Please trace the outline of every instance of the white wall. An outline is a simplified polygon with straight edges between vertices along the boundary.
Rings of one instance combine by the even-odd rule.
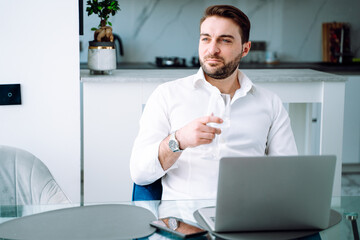
[[[78,2],[73,0],[54,1],[42,0],[33,0],[7,1],[1,0],[0,20],[2,27],[0,41],[0,84],[21,83],[22,105],[6,106],[0,106],[0,144],[22,148],[31,152],[43,161],[48,167],[60,185],[72,201],[77,202],[80,198],[80,137],[79,68]]]
[[[231,4],[238,7],[247,14],[251,22],[250,41],[266,41],[269,50],[277,52],[281,61],[322,61],[321,32],[323,22],[349,22],[351,26],[351,39],[352,49],[358,58],[360,55],[360,16],[358,12],[360,5],[360,0],[306,0],[302,1],[292,0],[186,0],[182,1],[176,0],[155,0],[137,1],[119,0],[121,11],[109,19],[113,24],[113,31],[122,37],[125,54],[120,60],[126,62],[155,62],[155,56],[176,56],[189,59],[193,56],[197,56],[197,50],[199,35],[199,21],[206,7],[215,4]],[[87,55],[88,41],[93,39],[93,33],[90,29],[99,25],[99,18],[94,15],[88,17],[86,11],[86,5],[84,1],[84,35],[80,38],[83,45],[83,50],[80,55],[82,62],[87,62]],[[249,60],[244,57],[244,61]]]

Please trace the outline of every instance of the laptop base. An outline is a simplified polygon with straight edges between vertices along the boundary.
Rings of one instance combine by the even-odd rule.
[[[213,235],[220,238],[225,239],[241,239],[258,240],[262,239],[271,240],[280,240],[291,239],[309,236],[324,230],[322,230],[292,231],[270,231],[248,232],[232,232],[224,233],[226,232],[219,233],[212,231],[207,225],[197,210],[193,214],[195,219],[200,226],[207,230]],[[330,213],[329,228],[339,223],[342,219],[341,214],[336,211],[331,209]]]

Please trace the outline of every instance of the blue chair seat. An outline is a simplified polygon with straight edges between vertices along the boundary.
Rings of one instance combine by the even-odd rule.
[[[133,201],[155,200],[161,200],[162,193],[162,189],[161,178],[156,181],[148,185],[138,185],[134,183],[133,187],[132,200]]]

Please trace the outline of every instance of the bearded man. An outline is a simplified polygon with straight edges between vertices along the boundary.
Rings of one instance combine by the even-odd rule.
[[[134,144],[130,164],[131,175],[134,182],[139,185],[147,185],[161,178],[163,190],[162,195],[162,200],[195,199],[216,199],[219,160],[223,157],[276,155],[297,155],[297,150],[288,115],[279,97],[273,93],[254,84],[239,68],[240,60],[249,53],[251,45],[249,40],[250,22],[247,16],[239,9],[228,5],[217,5],[208,7],[200,23],[199,58],[201,66],[198,72],[191,76],[162,84],[153,93],[148,100],[140,121],[140,129]]]

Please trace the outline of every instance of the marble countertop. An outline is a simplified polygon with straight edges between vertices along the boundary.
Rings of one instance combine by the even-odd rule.
[[[113,70],[111,75],[90,75],[90,71],[87,69],[82,69],[80,72],[82,82],[157,82],[161,83],[185,77],[196,73],[199,69],[131,69]],[[243,72],[254,82],[323,82],[339,82],[346,81],[347,78],[339,75],[308,69],[244,69]]]
[[[242,62],[239,69],[309,69],[331,73],[342,75],[360,75],[360,62],[346,63],[340,64],[336,63],[318,62],[281,62],[273,64],[263,63],[254,63]],[[199,68],[194,66],[178,67],[158,67],[155,63],[147,62],[119,62],[117,65],[117,69],[179,69],[197,69]],[[80,69],[88,69],[87,63],[80,63]]]

